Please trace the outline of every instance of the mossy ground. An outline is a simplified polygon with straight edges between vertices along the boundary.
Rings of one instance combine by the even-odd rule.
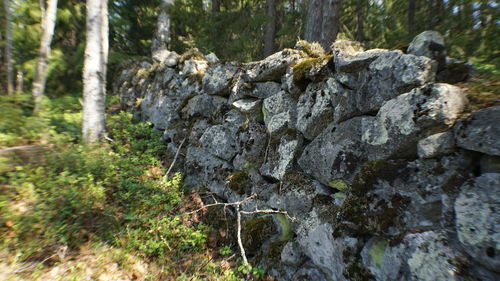
[[[471,106],[470,111],[476,111],[482,108],[493,106],[500,105],[500,76],[486,75],[471,77],[468,81],[457,84],[466,94]]]

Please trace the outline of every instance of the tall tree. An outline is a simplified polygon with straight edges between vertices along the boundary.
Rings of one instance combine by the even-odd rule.
[[[323,15],[320,44],[322,45],[325,50],[330,51],[332,43],[336,40],[337,35],[339,31],[340,7],[340,0],[326,0],[323,4]]]
[[[173,5],[173,0],[163,0],[160,8],[161,10],[160,15],[159,13],[157,24],[157,28],[153,38],[151,49],[152,49],[152,53],[164,49],[168,49],[171,38],[171,20],[169,14],[169,8]]]
[[[416,34],[415,17],[415,12],[416,8],[415,4],[415,0],[408,0],[407,6],[408,4],[407,11],[407,18],[408,36],[408,40],[411,41]]]
[[[107,0],[87,0],[86,41],[83,77],[83,94],[84,98],[83,107],[83,120],[82,125],[83,137],[84,143],[93,143],[103,138],[105,133],[105,107],[106,85],[106,73],[108,50],[108,4]]]
[[[40,110],[42,98],[44,93],[47,75],[47,61],[50,55],[52,38],[54,33],[55,24],[57,11],[57,4],[58,0],[47,0],[47,10],[42,12],[42,33],[40,46],[38,59],[35,71],[35,74],[32,86],[32,94],[34,98],[35,102],[35,106],[34,111],[36,113]],[[42,8],[44,6],[42,0]]]
[[[267,10],[267,15],[268,19],[265,25],[264,48],[264,56],[266,57],[274,53],[275,49],[276,27],[276,0],[266,0]]]
[[[14,74],[12,54],[12,28],[11,9],[9,0],[4,0],[5,27],[5,39],[4,54],[7,88],[7,92],[10,96],[14,94]]]
[[[321,33],[323,17],[323,0],[310,0],[309,2],[306,19],[304,39],[310,42],[319,42],[321,39]]]
[[[365,40],[365,34],[364,27],[365,23],[366,11],[368,7],[368,2],[365,0],[358,0],[356,4],[356,11],[355,9],[356,17],[356,40],[360,42],[364,42]]]
[[[221,12],[220,11],[221,5],[220,0],[212,0],[212,15],[216,15]]]

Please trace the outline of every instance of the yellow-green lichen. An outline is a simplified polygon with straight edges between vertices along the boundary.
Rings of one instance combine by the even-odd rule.
[[[286,241],[290,240],[293,236],[293,232],[289,219],[283,214],[276,214],[276,216],[275,217],[279,224],[280,230],[280,234],[278,238],[279,241]]]
[[[342,179],[335,179],[329,183],[329,186],[342,192],[343,192],[347,191],[348,187],[344,180]]]
[[[196,48],[191,48],[193,49],[190,49],[185,52],[180,56],[179,61],[181,63],[190,59],[199,60],[205,60],[205,58],[203,54]]]
[[[292,67],[293,73],[293,82],[298,85],[299,85],[305,81],[303,80],[307,80],[307,76],[308,72],[315,68],[319,68],[324,66],[326,65],[332,60],[333,56],[329,55],[328,55],[326,56],[325,56],[309,58],[304,59]]]
[[[378,240],[372,244],[368,252],[369,255],[372,262],[375,266],[379,267],[382,265],[384,257],[385,250],[388,245],[387,241],[383,240]]]

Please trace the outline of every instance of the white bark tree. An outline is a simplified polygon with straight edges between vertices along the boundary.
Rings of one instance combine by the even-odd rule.
[[[83,94],[84,98],[83,105],[83,120],[82,127],[83,139],[85,143],[92,143],[104,138],[105,130],[105,107],[106,85],[106,72],[108,52],[108,4],[107,0],[87,0],[86,42],[83,77]]]
[[[10,0],[4,0],[5,25],[5,43],[4,54],[6,74],[7,86],[7,92],[10,96],[14,94],[14,74],[12,54],[11,52],[12,48],[12,23],[10,5]]]
[[[47,62],[50,55],[52,39],[54,32],[57,10],[57,4],[58,0],[47,0],[47,11],[43,2],[41,0],[42,18],[42,33],[38,59],[32,86],[32,93],[35,103],[34,113],[39,112],[45,88],[47,73]]]

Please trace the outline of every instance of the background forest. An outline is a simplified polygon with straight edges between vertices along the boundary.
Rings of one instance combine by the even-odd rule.
[[[500,10],[498,1],[483,0],[342,0],[340,6],[340,28],[338,38],[359,40],[368,48],[405,48],[414,36],[425,30],[436,30],[444,35],[449,56],[474,63],[477,68],[498,74],[500,66]],[[300,0],[176,0],[170,10],[172,23],[170,49],[180,53],[195,47],[205,54],[213,52],[223,60],[249,61],[264,58],[264,29],[267,22],[274,21],[276,32],[271,38],[273,51],[294,46],[298,39],[304,37],[308,1]],[[81,91],[81,80],[85,35],[85,1],[71,0],[59,0],[56,25],[53,41],[47,80],[48,95],[53,97]],[[151,40],[155,29],[161,0],[118,0],[109,2],[110,40],[109,67],[112,76],[113,65],[126,58],[150,55]],[[40,43],[41,2],[37,0],[11,1],[13,42],[13,64],[16,71],[24,74],[24,84],[29,85],[32,80]],[[274,18],[269,18],[268,4],[275,5]],[[2,87],[5,90],[5,77],[1,77]],[[2,26],[6,25],[2,14]],[[60,83],[60,81],[72,81],[69,83]]]

